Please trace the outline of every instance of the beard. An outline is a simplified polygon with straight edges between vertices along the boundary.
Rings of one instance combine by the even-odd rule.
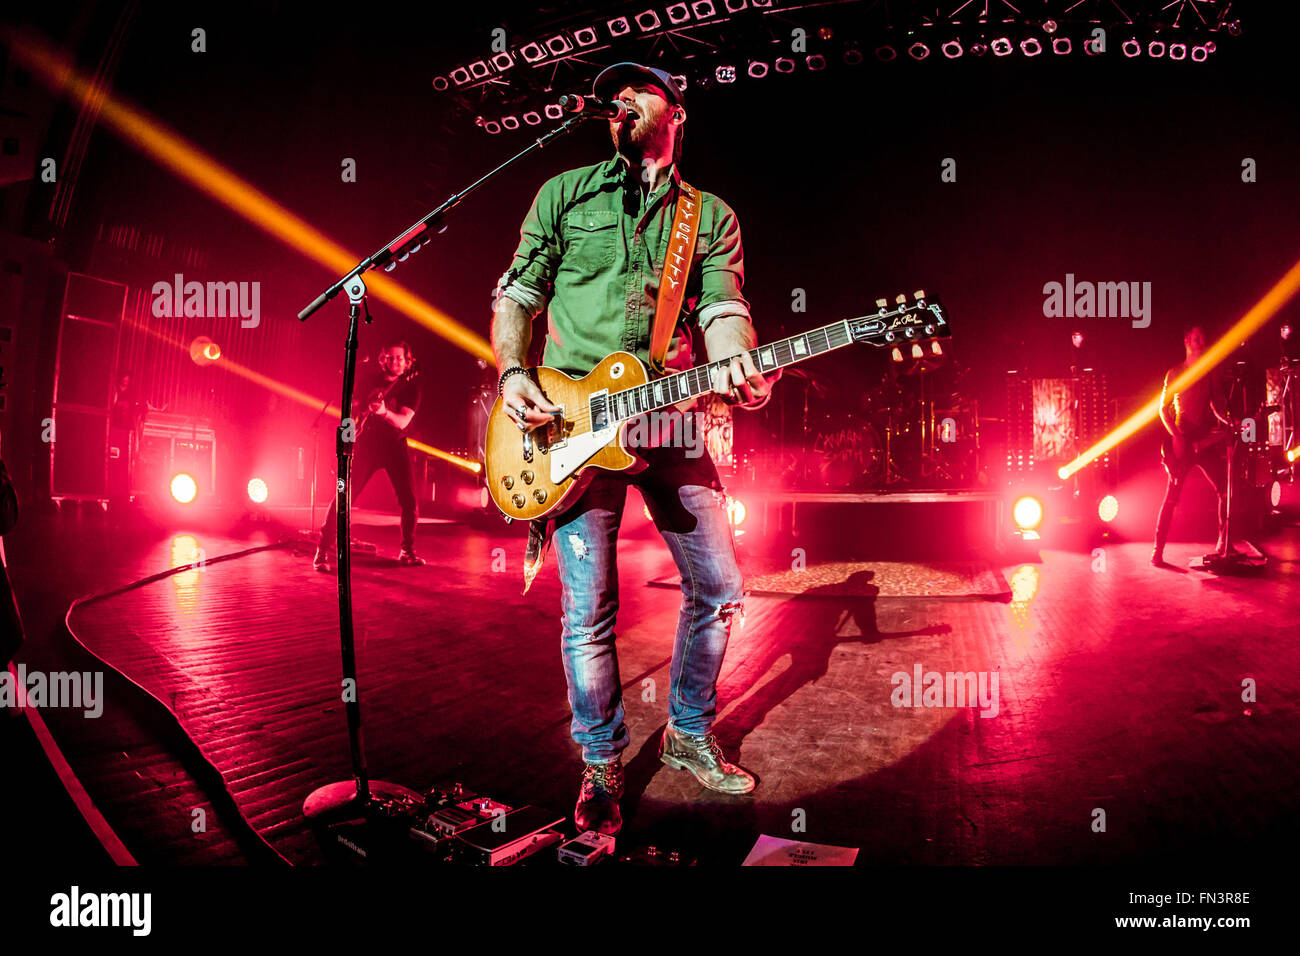
[[[656,109],[645,113],[636,121],[625,121],[616,125],[611,125],[611,139],[619,152],[630,160],[638,161],[645,156],[672,150],[672,133],[668,126],[668,111]]]

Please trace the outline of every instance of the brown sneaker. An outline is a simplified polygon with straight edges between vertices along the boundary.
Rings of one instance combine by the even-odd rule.
[[[742,768],[726,761],[713,735],[691,736],[679,733],[669,725],[665,730],[660,746],[659,755],[662,762],[669,767],[688,770],[707,788],[721,793],[744,794],[754,790],[756,786],[755,778]]]
[[[624,788],[624,776],[622,762],[617,760],[609,764],[587,764],[574,814],[575,824],[579,831],[593,830],[603,834],[614,835],[621,829],[622,821],[618,800],[622,797]]]

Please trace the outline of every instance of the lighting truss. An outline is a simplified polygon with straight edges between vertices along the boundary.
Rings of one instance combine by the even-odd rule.
[[[432,77],[433,87],[489,134],[531,129],[539,116],[553,119],[560,94],[586,90],[603,65],[628,60],[666,69],[682,89],[778,82],[781,74],[872,68],[913,69],[920,62],[945,64],[1006,58],[1051,61],[1062,56],[1101,56],[1093,41],[1096,29],[1106,31],[1105,59],[1158,58],[1184,68],[1203,62],[1243,30],[1232,0],[1040,0],[950,0],[946,4],[905,0],[643,0],[593,4],[559,19],[519,21],[507,29],[507,49],[491,49],[488,23],[480,36],[484,46]]]

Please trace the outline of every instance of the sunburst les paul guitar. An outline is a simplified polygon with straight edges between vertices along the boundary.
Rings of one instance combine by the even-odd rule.
[[[573,504],[598,470],[635,471],[644,464],[626,445],[625,426],[637,418],[680,404],[711,391],[716,371],[730,363],[730,358],[652,379],[643,363],[631,353],[620,351],[607,357],[580,379],[542,365],[528,372],[550,402],[562,409],[553,422],[524,434],[505,413],[499,397],[489,416],[485,443],[487,487],[494,502],[506,518],[528,520],[553,516]],[[917,293],[909,303],[904,297],[891,309],[882,304],[876,313],[840,321],[749,350],[757,370],[768,373],[855,343],[906,349],[950,336],[947,314],[939,302]]]

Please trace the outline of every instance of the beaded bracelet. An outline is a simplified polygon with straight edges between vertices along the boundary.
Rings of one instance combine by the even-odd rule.
[[[499,379],[498,386],[498,395],[500,398],[503,394],[503,389],[506,379],[512,375],[520,373],[527,374],[527,369],[520,366],[512,366],[503,371]]]

